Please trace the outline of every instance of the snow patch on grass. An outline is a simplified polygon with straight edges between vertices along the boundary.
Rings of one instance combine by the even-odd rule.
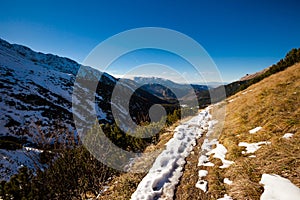
[[[255,128],[250,130],[249,133],[252,134],[253,134],[261,130],[263,128],[261,127],[257,127]]]
[[[232,164],[235,162],[227,160],[225,158],[227,151],[227,150],[224,145],[223,145],[218,142],[217,143],[216,145],[217,145],[215,149],[214,149],[209,153],[208,154],[208,155],[213,154],[214,154],[213,158],[218,158],[222,161],[223,165],[219,167],[222,168],[227,168]]]
[[[268,145],[272,143],[270,142],[262,141],[263,142],[253,143],[240,142],[238,145],[238,146],[242,146],[246,147],[246,152],[244,151],[242,151],[242,154],[247,154],[256,152],[260,147],[261,149],[261,145]]]
[[[264,185],[264,191],[260,199],[263,200],[293,200],[300,199],[300,189],[289,180],[278,175],[263,174],[260,183]]]
[[[204,191],[205,193],[207,190],[207,186],[208,182],[204,180],[201,179],[206,176],[207,176],[208,172],[207,170],[199,170],[198,174],[199,178],[199,179],[196,184],[195,187],[196,187]]]
[[[202,179],[198,180],[198,181],[195,186],[195,187],[200,189],[205,192],[207,192],[207,188],[208,182],[204,180],[200,180]]]
[[[203,142],[202,147],[201,145],[202,152],[205,154],[203,154],[199,157],[198,166],[214,166],[214,164],[209,161],[209,154],[210,156],[209,152],[212,150],[212,146],[216,144],[217,144],[218,141],[215,139],[214,139],[210,141],[207,139],[206,138]]]
[[[199,157],[198,166],[214,166],[214,164],[209,161],[209,156],[212,154],[214,154],[213,158],[218,158],[222,161],[223,165],[219,167],[221,168],[226,168],[235,162],[227,160],[225,158],[227,151],[227,149],[215,139],[214,139],[210,141],[207,139],[205,139],[203,143],[201,148],[204,153],[204,154]],[[215,149],[211,149],[213,145],[217,145]]]
[[[198,174],[200,178],[203,177],[207,176],[208,172],[207,170],[199,170]]]
[[[293,137],[294,134],[292,133],[288,133],[284,134],[284,136],[282,138],[288,139]]]
[[[225,159],[227,151],[227,150],[224,145],[220,144],[217,139],[214,139],[210,140],[206,138],[203,142],[202,147],[201,145],[202,154],[199,158],[198,162],[198,166],[202,166],[209,167],[214,166],[214,163],[211,163],[209,159],[210,155],[214,154],[213,158],[218,158],[222,161],[223,165],[219,167],[222,168],[226,168],[235,162],[233,162]],[[204,180],[203,181],[203,177],[207,176],[208,172],[205,170],[199,170],[199,179],[195,186],[205,192],[207,192],[207,188],[208,182]],[[207,134],[208,137],[211,133],[212,133],[214,124],[218,123],[216,122],[218,121],[210,121],[211,125]],[[212,148],[215,144],[217,148]],[[228,182],[230,181],[228,178]]]
[[[230,185],[234,182],[230,180],[231,179],[225,178],[224,178],[223,182],[228,185]]]

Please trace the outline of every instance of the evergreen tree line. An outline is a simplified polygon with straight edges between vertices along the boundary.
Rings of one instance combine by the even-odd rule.
[[[282,59],[277,63],[273,65],[264,73],[250,80],[246,83],[240,86],[239,90],[243,90],[247,88],[251,85],[256,83],[271,75],[279,72],[284,70],[289,67],[299,62],[300,62],[300,48],[293,48],[293,49],[289,51],[286,55],[284,59]]]

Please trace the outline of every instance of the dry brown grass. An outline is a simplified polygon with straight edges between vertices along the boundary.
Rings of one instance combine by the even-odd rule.
[[[226,119],[223,127],[216,128],[216,135],[220,135],[219,140],[228,150],[226,158],[235,162],[235,164],[224,170],[219,169],[217,165],[209,170],[209,174],[207,178],[209,182],[209,193],[212,199],[222,197],[225,192],[235,199],[259,199],[262,192],[263,188],[259,183],[262,173],[278,174],[289,179],[300,188],[300,135],[299,131],[300,119],[300,64],[297,64],[284,71],[271,76],[258,83],[253,85],[246,90],[238,93],[226,100]],[[260,141],[270,141],[272,145],[263,145],[255,154],[257,158],[249,158],[247,154],[240,154],[244,147],[238,147],[238,142],[258,142]],[[258,126],[264,128],[255,134],[249,134],[248,131]],[[290,139],[283,139],[282,136],[287,132],[294,133],[294,137]],[[233,181],[232,185],[225,185],[221,180],[226,177]]]

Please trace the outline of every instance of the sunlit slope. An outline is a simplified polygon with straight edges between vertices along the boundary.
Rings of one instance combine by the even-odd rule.
[[[300,64],[298,63],[251,86],[248,89],[238,93],[227,100],[222,106],[226,105],[226,119],[218,141],[223,144],[228,150],[226,158],[236,163],[227,169],[221,169],[216,165],[210,169],[207,177],[209,184],[209,193],[211,198],[220,198],[226,193],[235,199],[259,199],[263,189],[259,182],[263,173],[273,174],[277,174],[290,180],[300,188],[300,135],[299,131],[300,123]],[[245,147],[241,146],[241,142],[252,143],[257,143],[264,141],[271,143],[268,145],[263,145],[254,153],[245,153]],[[230,185],[223,183],[224,178],[228,178],[234,182]],[[262,127],[260,130],[252,134],[248,131],[258,127]],[[290,138],[282,137],[289,132]],[[212,161],[218,162],[218,159],[211,158]]]

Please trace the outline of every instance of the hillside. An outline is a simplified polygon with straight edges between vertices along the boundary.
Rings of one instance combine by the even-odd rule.
[[[269,68],[266,68],[258,72],[252,74],[248,74],[241,78],[240,79],[239,81],[244,81],[252,79],[263,74],[269,70]]]
[[[300,64],[296,64],[283,71],[275,74],[251,86],[246,90],[236,94],[220,104],[214,106],[213,113],[213,117],[216,117],[220,108],[226,106],[226,116],[223,128],[216,126],[213,135],[210,139],[216,138],[224,146],[227,151],[225,158],[235,163],[226,168],[219,168],[222,164],[219,159],[213,157],[214,153],[210,157],[210,161],[215,164],[213,167],[197,166],[199,155],[203,153],[201,149],[202,141],[199,140],[194,152],[200,153],[196,156],[191,154],[187,159],[188,163],[185,167],[186,170],[177,189],[176,199],[215,199],[223,197],[225,194],[230,196],[234,199],[259,199],[264,190],[263,186],[260,182],[263,174],[275,174],[288,179],[300,188],[300,161],[299,152],[300,134],[299,129],[300,109]],[[199,170],[208,170],[208,174],[202,179],[207,181],[207,192],[203,192],[195,186],[199,178],[192,175]]]

